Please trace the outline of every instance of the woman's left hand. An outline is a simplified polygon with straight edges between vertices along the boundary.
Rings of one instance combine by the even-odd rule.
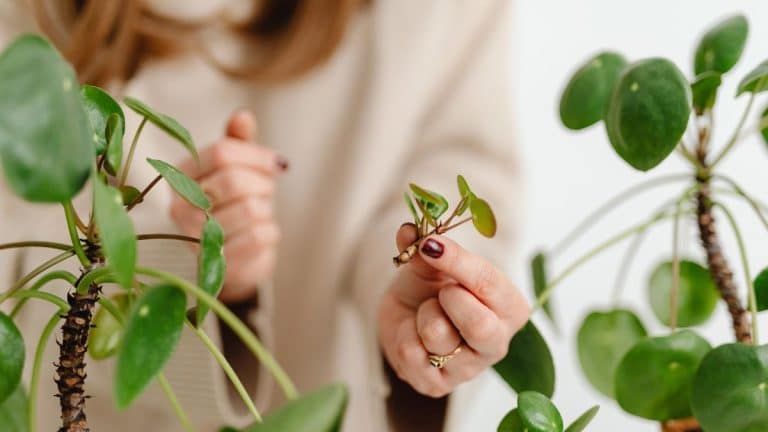
[[[528,320],[530,309],[525,299],[502,272],[484,259],[466,250],[454,241],[440,235],[431,235],[422,242],[418,253],[411,262],[401,268],[379,307],[378,327],[379,341],[386,358],[399,377],[420,393],[433,397],[441,397],[453,391],[456,386],[473,378],[506,356],[510,339]],[[397,233],[398,250],[402,251],[417,239],[416,227],[412,224],[404,224]],[[452,355],[442,368],[433,367],[428,359],[430,355]]]

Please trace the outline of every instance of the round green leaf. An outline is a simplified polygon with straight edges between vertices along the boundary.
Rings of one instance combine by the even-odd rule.
[[[493,366],[495,370],[509,386],[518,393],[526,391],[536,391],[549,397],[553,396],[555,385],[555,370],[552,356],[546,342],[532,321],[528,321],[515,335],[510,342],[506,356]]]
[[[132,288],[136,264],[137,254],[136,236],[132,222],[123,205],[123,196],[114,188],[105,184],[100,179],[94,179],[94,193],[95,221],[98,228],[103,253],[115,274],[115,278],[119,284],[126,288]]]
[[[677,300],[677,325],[681,327],[695,326],[703,323],[709,319],[714,311],[719,299],[719,293],[707,269],[699,264],[688,260],[679,260],[679,282]],[[648,293],[651,306],[656,318],[666,326],[670,326],[670,299],[672,286],[673,270],[672,261],[666,261],[657,266],[650,277],[648,285]]]
[[[178,121],[167,115],[155,111],[144,103],[134,98],[127,97],[122,101],[131,109],[151,122],[156,126],[181,143],[192,155],[198,161],[199,157],[191,135],[188,130],[181,125]]]
[[[756,94],[764,91],[768,89],[768,60],[761,63],[746,75],[740,82],[737,89],[737,96],[738,96],[746,92],[754,93]]]
[[[26,200],[36,202],[63,202],[72,199],[82,188],[89,175],[93,153],[93,133],[81,103],[75,73],[56,51],[49,42],[39,36],[25,35],[16,39],[0,56],[0,156],[5,177],[10,188],[15,194]]]
[[[592,312],[585,319],[578,330],[577,343],[579,360],[583,372],[590,383],[599,391],[609,397],[614,397],[614,379],[617,366],[628,350],[637,342],[646,337],[647,333],[640,319],[631,310],[617,309],[604,312]]]
[[[83,85],[80,90],[80,94],[83,106],[88,117],[92,130],[94,144],[98,155],[103,154],[107,146],[110,136],[106,131],[108,120],[111,115],[118,115],[121,126],[120,139],[122,138],[125,122],[124,112],[118,103],[105,91],[100,88],[89,85]]]
[[[698,75],[705,72],[712,71],[722,74],[727,72],[737,63],[741,56],[746,42],[749,28],[747,20],[743,15],[736,15],[723,20],[704,34],[695,52],[694,65],[695,74]]]
[[[136,200],[140,198],[141,192],[136,187],[125,185],[120,188],[121,197],[122,197],[123,204],[127,206],[133,204]],[[143,199],[135,203],[135,204],[142,203]]]
[[[199,258],[198,279],[198,284],[202,289],[213,297],[217,297],[223,285],[224,277],[226,269],[226,263],[223,251],[224,239],[224,232],[220,224],[213,217],[208,217],[207,221],[204,226],[201,237],[201,249]],[[198,302],[197,309],[197,317],[195,322],[199,325],[203,322],[208,310],[208,306],[202,302]]]
[[[462,199],[461,205],[457,210],[456,214],[459,216],[463,215],[469,207],[473,199],[476,198],[474,194],[471,190],[466,180],[462,175],[457,175],[457,183],[459,194]]]
[[[348,392],[345,386],[341,384],[333,384],[315,391],[289,402],[264,418],[263,423],[257,423],[243,430],[243,432],[336,432],[340,431],[348,399]]]
[[[159,285],[148,289],[144,295],[136,302],[127,321],[118,353],[113,390],[117,407],[121,409],[128,407],[143,391],[150,382],[162,369],[174,350],[180,338],[185,318],[186,298],[183,292],[175,287],[167,285]]]
[[[708,71],[697,76],[695,80],[691,84],[693,106],[697,114],[700,115],[714,106],[716,99],[718,89],[722,82],[720,73],[712,71]]]
[[[614,149],[620,157],[633,167],[642,171],[650,170],[663,161],[676,147],[687,127],[690,114],[691,98],[689,86],[686,79],[675,65],[668,60],[660,58],[651,58],[634,63],[627,68],[614,87],[605,120],[607,134]]]
[[[630,349],[618,365],[615,378],[615,393],[617,402],[626,412],[643,418],[661,421],[689,417],[691,413],[689,398],[693,377],[702,359],[711,348],[706,340],[689,330],[682,330],[667,336],[647,338],[639,342]]]
[[[475,227],[480,234],[489,238],[495,235],[497,228],[495,216],[489,204],[485,200],[477,198],[473,198],[470,204],[470,211],[472,215],[472,220]]]
[[[497,432],[526,432],[526,426],[522,422],[520,417],[518,408],[515,408],[506,414],[500,423],[497,429]]]
[[[757,346],[734,343],[717,347],[705,356],[693,380],[691,403],[693,413],[706,432],[758,432],[768,430],[768,346]]]
[[[205,195],[198,183],[193,180],[176,168],[165,162],[159,160],[148,158],[147,161],[169,184],[177,193],[191,204],[201,209],[206,210],[210,209],[211,203]]]
[[[592,125],[603,119],[613,86],[627,63],[624,57],[617,53],[611,52],[603,52],[590,59],[577,70],[571,78],[561,96],[559,110],[562,123],[569,129],[578,130]]]
[[[548,283],[546,257],[542,252],[535,254],[531,262],[531,268],[532,284],[535,296],[537,298],[545,291]],[[542,307],[546,314],[555,326],[556,324],[555,318],[551,306],[550,298],[544,303]]]
[[[414,195],[415,199],[423,205],[433,220],[436,221],[447,211],[449,204],[446,198],[435,192],[427,190],[412,183],[409,186]]]
[[[93,328],[89,336],[88,345],[88,352],[93,359],[100,360],[108,358],[115,354],[119,345],[123,332],[122,325],[105,307],[99,307],[93,319]],[[117,294],[111,298],[114,305],[126,316],[130,310],[131,297],[127,294]]]
[[[124,134],[124,124],[119,115],[112,113],[107,121],[106,134],[108,141],[104,166],[107,172],[112,175],[117,175],[122,163],[123,147],[122,139]]]
[[[563,422],[560,413],[552,402],[544,395],[540,393],[532,391],[528,391],[518,394],[518,412],[522,422],[530,432],[563,432]]]
[[[29,405],[27,396],[22,385],[18,385],[16,389],[4,402],[0,403],[0,424],[3,428],[3,432],[29,432],[28,425],[28,407]]]
[[[0,310],[0,403],[2,403],[13,394],[17,387],[19,387],[24,364],[25,354],[25,348],[22,336],[18,329],[11,319]]]
[[[768,310],[768,268],[761,271],[757,276],[754,281],[753,286],[754,287],[757,304],[758,311]]]
[[[593,419],[599,411],[599,406],[595,405],[584,413],[566,428],[565,432],[581,432],[585,430],[588,425]]]

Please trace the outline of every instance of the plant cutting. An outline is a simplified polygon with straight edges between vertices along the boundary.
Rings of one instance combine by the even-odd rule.
[[[73,70],[45,38],[23,34],[0,55],[0,157],[3,174],[10,191],[28,202],[60,204],[70,241],[67,245],[42,239],[0,244],[0,252],[30,247],[51,249],[57,253],[8,287],[0,287],[0,302],[9,313],[0,312],[0,423],[4,432],[36,431],[38,381],[46,374],[42,362],[43,349],[54,332],[59,334],[59,354],[55,369],[61,413],[42,413],[61,418],[60,432],[91,431],[87,417],[87,355],[96,361],[116,356],[112,398],[119,409],[129,407],[155,379],[159,384],[185,430],[195,430],[162,371],[175,349],[184,326],[189,327],[213,356],[235,388],[256,422],[247,431],[337,431],[348,399],[345,387],[335,384],[300,397],[289,377],[246,325],[216,298],[222,287],[226,264],[222,250],[223,230],[209,214],[199,238],[168,234],[137,234],[130,214],[163,179],[183,198],[206,213],[212,206],[198,184],[166,161],[146,160],[159,174],[140,188],[126,182],[143,128],[150,124],[164,131],[197,157],[196,149],[190,133],[174,119],[133,98],[125,98],[122,103],[143,118],[124,156],[125,116],[121,105],[101,88],[78,84]],[[232,330],[272,375],[290,402],[263,419],[228,361],[199,325],[211,314]],[[175,275],[137,264],[137,242],[161,239],[199,244],[198,281],[193,284]],[[30,300],[48,302],[57,307],[40,335],[24,334],[14,321]],[[80,215],[71,202],[80,194],[90,194],[90,212]],[[44,290],[51,281],[65,282],[70,288],[65,298]],[[77,259],[81,270],[78,274],[55,268],[69,259]],[[31,367],[31,379],[26,390],[20,382],[24,366]],[[25,353],[24,339],[37,341],[35,353]]]

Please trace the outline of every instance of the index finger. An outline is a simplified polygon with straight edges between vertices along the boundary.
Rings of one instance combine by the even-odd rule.
[[[285,161],[272,150],[266,147],[247,143],[233,138],[225,138],[220,141],[200,151],[200,163],[196,164],[193,160],[187,159],[180,165],[180,169],[192,178],[199,179],[211,173],[216,170],[228,167],[237,166],[253,169],[270,176],[273,176],[284,170]]]

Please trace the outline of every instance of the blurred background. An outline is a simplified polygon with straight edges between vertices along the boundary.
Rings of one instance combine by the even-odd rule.
[[[525,217],[521,227],[522,245],[509,271],[530,297],[531,284],[527,263],[534,250],[551,247],[598,206],[627,187],[655,176],[686,171],[682,158],[674,154],[650,174],[635,171],[615,155],[600,124],[580,133],[569,132],[560,124],[557,112],[560,93],[571,73],[595,52],[605,49],[618,50],[631,61],[658,55],[673,60],[689,78],[692,74],[693,49],[702,31],[726,15],[741,12],[750,20],[750,33],[745,53],[736,67],[726,75],[718,97],[714,143],[717,149],[729,136],[746,106],[748,95],[734,100],[736,84],[749,70],[768,57],[768,2],[761,0],[651,0],[641,1],[591,0],[517,0],[514,15],[516,57],[517,123],[526,184],[524,197],[513,197],[526,207],[520,211]],[[535,319],[550,344],[557,368],[556,402],[567,423],[595,403],[602,407],[589,430],[658,431],[658,425],[627,415],[614,403],[590,387],[580,370],[575,345],[576,332],[583,318],[592,310],[610,308],[616,272],[628,243],[623,243],[584,266],[555,290],[553,306],[559,318],[559,336],[541,313]],[[662,202],[681,193],[683,183],[647,191],[607,217],[549,264],[553,276],[592,246],[647,217]],[[655,319],[647,303],[646,284],[652,269],[658,262],[671,256],[671,223],[662,223],[648,233],[629,274],[620,305],[636,310],[651,333],[659,334],[665,331]],[[496,376],[488,372],[481,380],[485,390],[471,400],[459,401],[466,414],[458,431],[494,431],[500,418],[515,405],[515,398]],[[726,159],[720,168],[738,180],[748,192],[763,200],[768,199],[768,148],[755,132]],[[768,236],[748,206],[732,199],[727,202],[739,220],[748,247],[750,264],[753,275],[768,265]],[[714,346],[731,340],[732,336],[724,305],[720,305],[714,318],[699,330]],[[702,260],[693,220],[681,222],[681,252],[686,256]],[[720,230],[739,286],[745,286],[733,235],[720,216]],[[766,101],[758,99],[747,127],[753,127]],[[768,333],[768,319],[764,315],[760,324],[763,336]]]

